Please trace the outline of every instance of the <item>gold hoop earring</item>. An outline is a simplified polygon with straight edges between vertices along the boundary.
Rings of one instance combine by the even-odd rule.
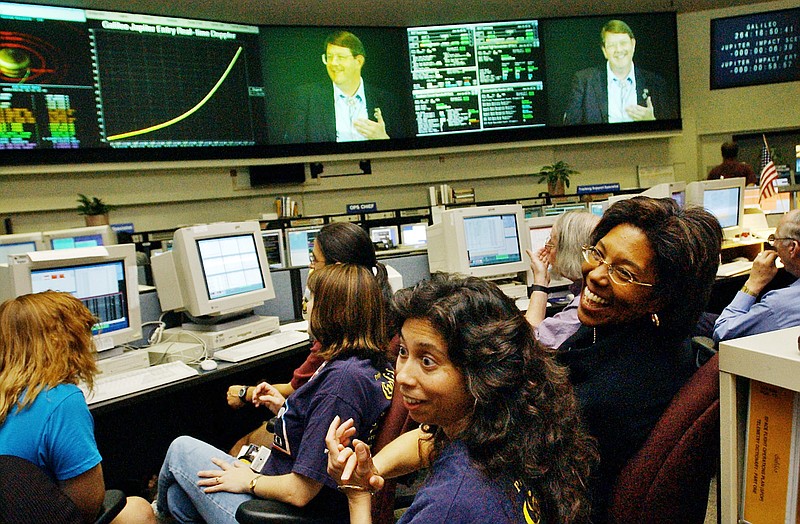
[[[657,314],[658,313],[652,313],[650,318],[655,327],[659,327],[660,325],[660,320]]]

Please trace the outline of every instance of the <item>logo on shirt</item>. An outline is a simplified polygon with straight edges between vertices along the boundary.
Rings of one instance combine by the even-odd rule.
[[[524,497],[525,501],[522,510],[525,521],[526,524],[541,524],[541,511],[538,500],[533,493],[532,490],[526,489],[518,480],[514,485],[519,494],[524,492]]]
[[[391,400],[393,398],[393,394],[395,378],[394,370],[388,366],[381,372],[376,373],[374,377],[376,381],[377,380],[381,382],[381,389],[384,395],[387,400]]]

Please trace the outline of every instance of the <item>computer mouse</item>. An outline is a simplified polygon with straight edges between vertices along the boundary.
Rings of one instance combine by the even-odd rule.
[[[210,359],[207,359],[200,362],[200,366],[202,370],[209,371],[214,370],[218,367],[218,363],[214,360]]]

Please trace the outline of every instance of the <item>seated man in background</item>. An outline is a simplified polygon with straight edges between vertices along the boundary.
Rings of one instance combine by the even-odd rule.
[[[775,235],[770,237],[769,241],[775,249],[762,251],[755,259],[750,275],[745,284],[717,319],[714,330],[714,338],[716,342],[800,325],[800,279],[787,287],[767,292],[758,300],[759,295],[777,274],[776,259],[780,258],[787,272],[796,277],[800,276],[800,210],[794,210],[787,213],[777,226]]]
[[[709,180],[733,178],[742,177],[746,179],[746,185],[757,185],[757,177],[752,167],[748,164],[737,159],[739,148],[735,142],[724,142],[721,147],[721,151],[723,162],[711,170],[707,178]]]

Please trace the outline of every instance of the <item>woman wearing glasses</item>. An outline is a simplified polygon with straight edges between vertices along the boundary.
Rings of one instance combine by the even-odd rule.
[[[599,221],[600,217],[585,211],[570,211],[559,216],[552,226],[550,240],[535,254],[527,250],[534,278],[534,285],[526,314],[526,318],[534,328],[537,340],[545,346],[556,348],[577,330],[580,325],[577,314],[582,278],[581,266],[583,259],[581,248],[587,244],[590,234]],[[560,312],[551,317],[546,318],[547,296],[547,288],[550,282],[551,271],[555,275],[574,281],[569,290],[576,296]]]
[[[593,523],[605,522],[607,505],[616,476],[629,458],[640,448],[673,396],[697,368],[688,338],[709,297],[719,260],[722,234],[718,221],[702,208],[681,209],[674,200],[637,197],[619,203],[608,209],[591,235],[590,244],[583,248],[583,283],[577,313],[582,327],[559,347],[559,360],[568,367],[589,433],[597,439],[601,461],[592,483]]]

